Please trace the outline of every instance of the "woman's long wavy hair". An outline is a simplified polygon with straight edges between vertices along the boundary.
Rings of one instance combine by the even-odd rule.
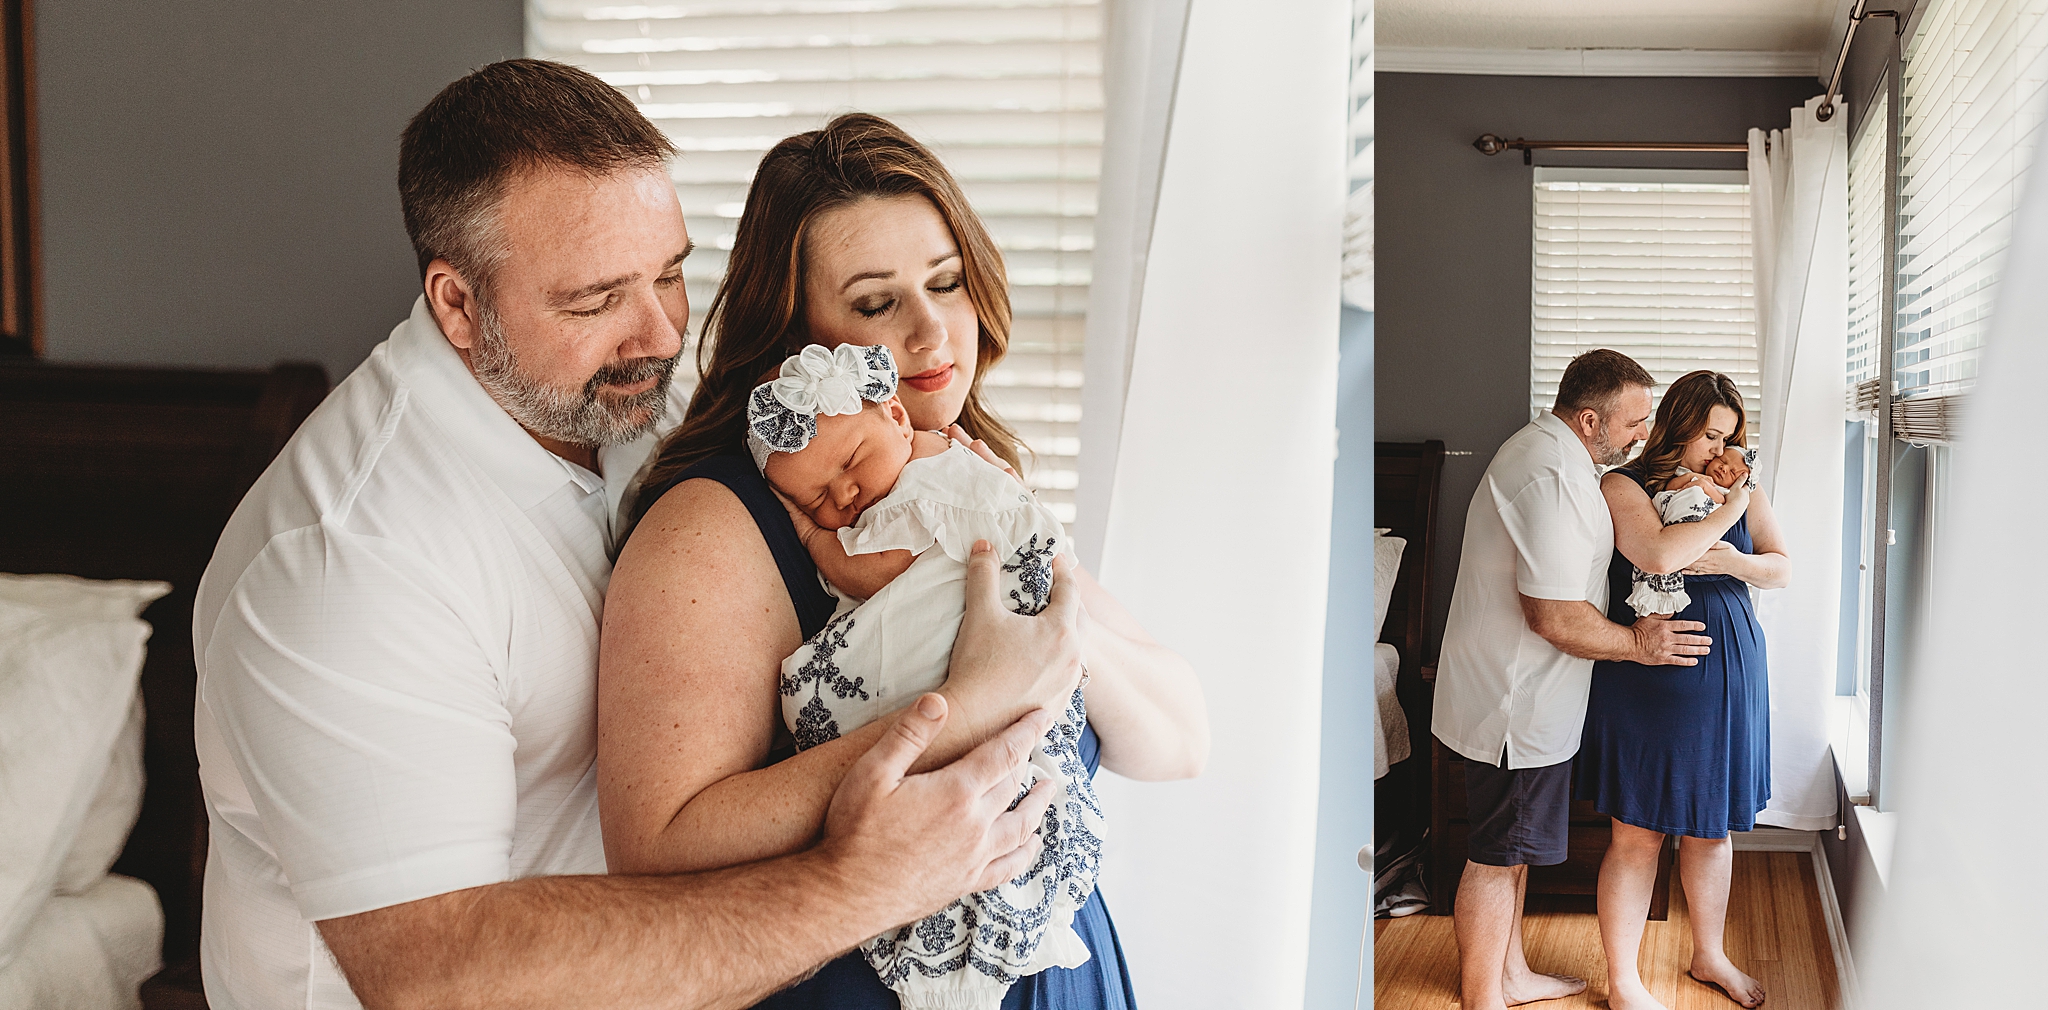
[[[1660,488],[1675,475],[1680,466],[1685,444],[1701,436],[1708,426],[1712,408],[1719,406],[1732,410],[1736,418],[1734,429],[1728,436],[1727,445],[1738,447],[1745,446],[1746,415],[1742,395],[1731,378],[1724,374],[1708,370],[1697,370],[1681,377],[1670,385],[1659,405],[1652,430],[1641,455],[1628,467],[1643,476],[1647,487]]]
[[[785,138],[764,156],[750,188],[724,277],[705,316],[696,362],[700,378],[681,426],[666,439],[642,486],[659,489],[696,462],[719,454],[744,454],[745,409],[749,393],[786,358],[810,342],[804,313],[805,243],[810,226],[823,213],[869,198],[923,196],[933,204],[957,241],[966,291],[980,323],[976,367],[959,423],[971,437],[978,438],[1013,466],[1019,465],[1018,439],[985,404],[982,380],[1006,353],[1012,317],[1003,258],[954,179],[931,152],[889,121],[866,113],[850,113],[835,118],[822,129]],[[639,501],[642,512],[653,502]]]

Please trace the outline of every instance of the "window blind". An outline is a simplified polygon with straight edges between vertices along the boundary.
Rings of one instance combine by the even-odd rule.
[[[1853,410],[1856,386],[1874,380],[1880,371],[1876,355],[1881,347],[1885,248],[1886,160],[1889,152],[1888,93],[1882,88],[1851,148],[1848,170],[1848,212],[1849,298],[1846,376]]]
[[[2024,174],[2040,134],[2043,82],[2048,79],[2048,0],[1930,0],[1904,55],[1901,79],[1897,331],[1892,345],[1897,395],[1908,398],[1958,393],[1972,387]]]
[[[1530,405],[1532,414],[1552,408],[1565,367],[1578,353],[1605,346],[1629,355],[1659,380],[1658,397],[1671,381],[1692,370],[1708,368],[1730,375],[1744,395],[1752,433],[1758,422],[1755,406],[1761,403],[1756,331],[1749,195],[1745,172],[1537,168],[1535,175]]]
[[[1084,331],[1102,131],[1101,4],[1092,0],[691,0],[662,4],[626,5],[597,0],[529,0],[527,54],[582,66],[626,93],[681,149],[672,172],[697,251],[685,269],[696,329],[721,277],[751,177],[765,150],[788,135],[820,127],[835,114],[860,110],[888,117],[934,150],[958,180],[1005,257],[1014,313],[1009,355],[983,379],[992,407],[1027,443],[1026,476],[1061,519],[1072,522]]]
[[[1374,117],[1373,0],[1353,0],[1350,115],[1349,182],[1342,260],[1344,301],[1367,311],[1374,310]]]

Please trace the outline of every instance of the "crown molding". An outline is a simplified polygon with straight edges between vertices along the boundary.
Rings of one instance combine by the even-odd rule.
[[[1502,49],[1402,47],[1380,46],[1374,54],[1375,70],[1382,72],[1515,76],[1717,77],[1820,77],[1821,54],[1813,52],[1652,49]]]

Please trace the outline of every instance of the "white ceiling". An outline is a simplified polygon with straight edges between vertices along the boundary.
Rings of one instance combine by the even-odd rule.
[[[1829,43],[1830,29],[1843,0],[1446,0],[1375,0],[1376,47],[1411,49],[1664,49],[1818,53]]]

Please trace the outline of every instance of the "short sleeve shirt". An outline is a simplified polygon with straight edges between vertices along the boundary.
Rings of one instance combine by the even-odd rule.
[[[1564,422],[1546,411],[1504,443],[1487,468],[1469,506],[1459,567],[1437,675],[1432,732],[1451,749],[1472,760],[1514,768],[1547,766],[1572,758],[1578,748],[1590,684],[1592,662],[1562,652],[1527,627],[1519,597],[1588,602],[1604,615],[1608,595],[1607,566],[1614,548],[1612,521],[1599,485],[1599,472],[1585,446]]]
[[[530,875],[604,873],[594,781],[597,638],[622,495],[655,443],[654,436],[601,453],[602,477],[542,449],[477,383],[421,302],[307,420],[233,513],[198,590],[194,630],[199,672],[195,733],[210,827],[201,969],[214,1008],[357,1008],[314,922]]]

